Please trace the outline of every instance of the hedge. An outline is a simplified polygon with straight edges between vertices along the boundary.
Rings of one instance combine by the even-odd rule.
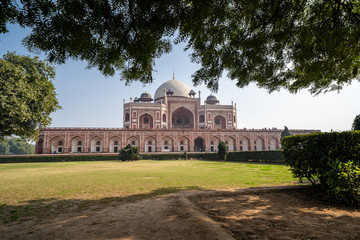
[[[100,161],[115,160],[118,158],[118,154],[98,154],[94,155],[90,154],[73,154],[69,155],[57,154],[54,154],[50,155],[33,155],[11,156],[1,156],[0,159],[0,163],[16,163],[37,162],[59,162],[80,161]]]
[[[340,202],[354,205],[360,203],[360,131],[354,131],[352,132],[343,132],[317,133],[302,135],[289,136],[282,139],[283,155],[286,164],[290,166],[294,176],[301,179],[306,178],[314,184],[319,183],[329,196]]]
[[[94,155],[90,154],[74,154],[68,155],[55,154],[51,155],[38,155],[16,156],[0,156],[0,163],[13,163],[36,162],[52,162],[75,161],[97,161],[114,160],[118,159],[118,154],[98,154]],[[227,157],[227,161],[252,162],[281,163],[284,162],[282,158],[281,151],[277,150],[272,151],[263,151],[229,152]],[[189,159],[212,160],[219,160],[217,153],[186,153],[186,157],[184,153],[175,153],[171,154],[141,154],[143,160],[176,160]]]
[[[227,156],[227,161],[250,162],[255,162],[278,163],[284,163],[280,149],[271,151],[251,151],[233,152],[229,152]],[[184,159],[188,158],[188,159],[211,160],[219,160],[217,153],[187,153],[187,157],[182,154],[142,154],[142,159],[153,160],[175,160]]]

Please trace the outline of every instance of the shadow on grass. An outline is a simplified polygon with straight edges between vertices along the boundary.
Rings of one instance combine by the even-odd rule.
[[[90,208],[96,210],[100,209],[104,207],[124,203],[136,202],[144,199],[151,198],[186,190],[207,190],[198,186],[188,186],[184,187],[177,187],[159,188],[146,193],[115,197],[109,197],[98,199],[62,199],[52,198],[32,200],[24,202],[19,205],[10,205],[4,204],[0,205],[0,224],[5,224],[17,221],[24,221],[36,218],[51,217],[59,215],[57,214],[77,211],[80,212]]]

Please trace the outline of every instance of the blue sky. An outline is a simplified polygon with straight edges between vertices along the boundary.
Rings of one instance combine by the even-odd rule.
[[[191,76],[200,66],[190,62],[189,53],[183,51],[184,45],[176,45],[170,54],[165,55],[156,61],[154,77],[154,83],[146,85],[134,81],[130,86],[125,86],[125,82],[120,80],[119,73],[113,77],[104,77],[97,69],[86,69],[86,62],[68,60],[64,65],[56,65],[56,77],[54,83],[60,104],[64,108],[52,114],[52,127],[122,127],[123,113],[123,98],[127,103],[131,97],[135,97],[146,91],[153,95],[158,87],[164,82],[171,79],[174,70],[176,78],[184,82],[197,92],[201,91],[202,103],[211,92],[203,85],[193,87]],[[259,89],[254,83],[242,89],[236,87],[235,82],[227,79],[225,75],[220,81],[219,90],[216,95],[221,104],[229,104],[233,101],[237,105],[238,127],[243,128],[281,128],[285,125],[292,129],[319,129],[323,131],[330,131],[349,130],[356,115],[360,113],[360,83],[355,81],[342,89],[340,93],[334,92],[313,96],[305,89],[296,94],[291,94],[284,90],[270,94],[264,89]],[[14,25],[9,25],[9,33],[0,35],[0,50],[1,56],[8,51],[15,51],[19,54],[35,56],[45,59],[45,55],[28,52],[21,42],[29,31]]]

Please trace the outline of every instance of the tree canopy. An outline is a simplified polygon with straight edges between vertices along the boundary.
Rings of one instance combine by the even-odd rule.
[[[35,152],[35,146],[26,141],[26,140],[15,137],[8,137],[1,141],[0,142],[0,155],[15,155],[34,154]]]
[[[192,76],[195,84],[204,83],[213,90],[217,90],[220,77],[224,74],[236,82],[237,87],[243,87],[253,82],[271,92],[283,88],[295,93],[302,89],[308,89],[314,94],[341,89],[344,85],[360,79],[359,67],[360,63],[360,2],[356,0],[227,0],[219,1],[197,0],[128,0],[22,0],[22,5],[16,5],[15,1],[5,0],[2,6],[2,15],[0,19],[0,31],[6,32],[6,22],[17,22],[22,26],[33,29],[24,41],[30,50],[46,52],[49,60],[58,63],[63,63],[69,58],[87,60],[89,67],[97,67],[104,75],[114,75],[116,71],[121,71],[121,78],[129,83],[134,80],[146,83],[152,82],[155,59],[166,53],[170,52],[173,45],[182,42],[186,43],[192,61],[202,65]]]
[[[291,135],[289,130],[287,126],[284,126],[284,129],[281,133],[281,138],[288,136],[290,136]]]
[[[352,130],[360,130],[360,114],[356,116],[353,122],[352,126]]]
[[[15,135],[25,138],[37,139],[39,129],[50,124],[51,119],[49,114],[60,108],[57,100],[54,86],[50,80],[55,78],[55,72],[53,67],[46,62],[42,61],[37,58],[32,58],[28,56],[20,56],[13,53],[7,53],[0,60],[0,140],[7,136]]]

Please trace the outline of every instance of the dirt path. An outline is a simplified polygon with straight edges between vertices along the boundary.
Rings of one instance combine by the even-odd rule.
[[[156,198],[152,198],[132,203],[114,202],[102,205],[98,204],[89,204],[81,206],[72,205],[58,214],[51,214],[51,208],[45,208],[41,214],[5,224],[0,223],[0,239],[327,239],[360,239],[360,209],[342,208],[328,205],[316,200],[305,200],[300,188],[278,187],[276,188],[244,189],[233,191],[187,191]]]

